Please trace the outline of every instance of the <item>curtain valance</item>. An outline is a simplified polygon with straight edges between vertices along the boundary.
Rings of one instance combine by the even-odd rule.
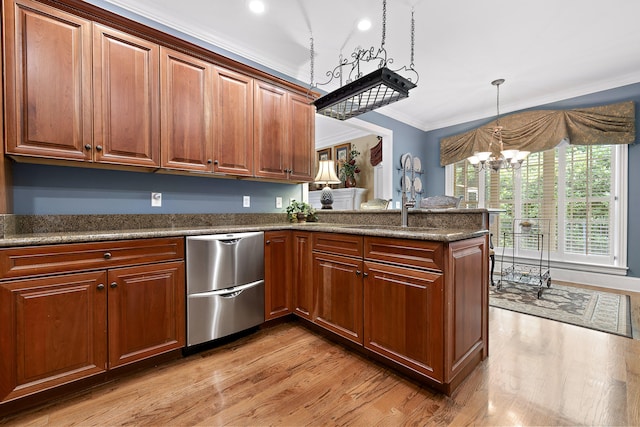
[[[611,144],[629,144],[635,142],[635,105],[633,101],[588,108],[568,110],[546,110],[528,111],[500,117],[500,123],[503,127],[502,136],[505,149],[513,148],[533,152],[538,152],[553,148],[564,139],[568,139],[571,144],[580,145]],[[492,136],[493,122],[470,131],[441,139],[440,162],[442,166],[460,161],[480,151],[488,151]],[[494,142],[492,149],[499,149]]]

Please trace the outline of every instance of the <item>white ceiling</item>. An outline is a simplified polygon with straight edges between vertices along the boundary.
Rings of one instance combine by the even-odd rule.
[[[415,8],[415,67],[419,73],[418,87],[411,91],[409,98],[382,108],[377,111],[423,130],[429,130],[495,115],[496,89],[489,82],[500,77],[507,80],[500,90],[501,114],[640,81],[640,0],[539,0],[532,2],[508,0],[388,0],[386,48],[396,67],[409,64],[410,55],[410,9]],[[310,82],[310,62],[309,39],[312,31],[315,45],[315,82],[322,81],[324,73],[334,68],[341,50],[346,57],[358,46],[365,48],[381,46],[382,0],[265,0],[268,9],[262,16],[249,13],[246,0],[105,0],[111,3],[257,62],[306,83]],[[374,25],[366,34],[355,30],[355,24],[363,17],[369,17]]]

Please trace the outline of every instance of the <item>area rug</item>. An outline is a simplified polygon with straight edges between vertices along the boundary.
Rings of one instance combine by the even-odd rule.
[[[489,305],[496,307],[584,327],[627,337],[632,337],[630,306],[630,299],[628,295],[617,294],[561,285],[552,284],[550,288],[544,287],[541,298],[537,299],[537,286],[515,283],[503,283],[502,288],[498,291],[495,286],[490,286],[490,292]]]

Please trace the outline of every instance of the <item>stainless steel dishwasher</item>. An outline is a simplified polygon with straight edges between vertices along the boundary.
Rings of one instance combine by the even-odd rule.
[[[186,238],[186,255],[187,275],[186,279],[187,297],[187,346],[191,346],[233,334],[264,323],[264,232],[246,232],[214,235],[190,236]]]

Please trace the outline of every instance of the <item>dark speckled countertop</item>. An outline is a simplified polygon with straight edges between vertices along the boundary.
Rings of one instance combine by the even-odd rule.
[[[8,247],[53,244],[196,235],[277,230],[301,230],[411,239],[449,242],[482,236],[488,233],[484,209],[477,210],[417,211],[410,217],[410,227],[404,228],[399,226],[399,212],[320,212],[320,222],[288,223],[285,216],[280,214],[218,214],[190,216],[172,215],[163,217],[86,215],[21,217],[4,214],[4,237],[0,239],[0,247]],[[91,230],[87,223],[98,224],[101,229]],[[110,220],[114,220],[114,224],[109,226]]]

